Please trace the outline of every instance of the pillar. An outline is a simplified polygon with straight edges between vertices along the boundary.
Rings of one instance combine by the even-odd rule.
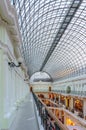
[[[49,86],[49,91],[51,91],[51,86]]]
[[[74,108],[73,103],[73,98],[71,96],[69,107],[71,108],[69,109],[74,109],[73,106]]]
[[[6,84],[5,77],[6,79],[5,74],[5,69],[6,65],[4,63],[4,53],[2,49],[0,49],[0,125],[1,129],[7,129],[8,127],[8,121],[6,117],[5,116],[5,99],[6,98],[5,95],[6,97],[5,93],[6,89],[5,86],[6,88],[5,84],[6,86],[5,82]]]
[[[84,99],[83,108],[84,119],[86,120],[86,99]]]
[[[34,91],[33,90],[32,86],[30,86],[30,92]]]

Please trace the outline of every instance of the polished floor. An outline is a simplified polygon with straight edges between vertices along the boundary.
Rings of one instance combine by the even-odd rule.
[[[36,111],[34,107],[34,102],[32,98],[33,98],[31,94],[30,96],[28,96],[24,103],[23,102],[23,106],[22,104],[21,106],[18,110],[16,114],[15,120],[13,122],[10,128],[10,130],[39,130],[39,126],[35,115],[36,115]]]

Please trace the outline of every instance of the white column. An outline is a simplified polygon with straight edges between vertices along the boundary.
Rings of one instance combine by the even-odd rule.
[[[4,56],[4,60],[3,58],[4,62],[4,74],[5,72],[4,81],[4,91],[5,89],[4,94],[5,92],[4,96],[5,94],[4,101],[4,109],[5,117],[9,117],[9,105],[10,107],[9,102],[9,98],[10,100],[9,93],[9,72],[8,67],[9,69],[8,62],[8,58],[5,54]]]
[[[84,118],[86,115],[86,99],[84,101],[83,108]]]

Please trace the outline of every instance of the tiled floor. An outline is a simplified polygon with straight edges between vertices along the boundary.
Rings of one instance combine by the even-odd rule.
[[[24,103],[19,109],[16,115],[16,117],[14,121],[9,130],[39,130],[38,123],[35,116],[34,106],[32,98],[32,96],[31,94],[29,98],[29,95]]]

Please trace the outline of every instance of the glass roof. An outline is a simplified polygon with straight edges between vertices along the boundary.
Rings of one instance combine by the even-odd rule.
[[[22,56],[24,57],[26,65],[28,69],[28,72],[30,76],[37,71],[44,71],[50,74],[53,79],[53,80],[57,80],[86,73],[86,0],[16,0],[15,2],[15,6],[17,11],[20,29],[20,30],[22,37],[22,44],[21,48]]]

